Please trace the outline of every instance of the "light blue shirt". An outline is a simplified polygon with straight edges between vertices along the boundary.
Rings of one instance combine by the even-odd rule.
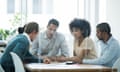
[[[69,54],[68,48],[65,38],[61,33],[55,32],[55,33],[51,39],[48,38],[46,34],[46,31],[40,33],[38,38],[33,42],[33,46],[31,52],[32,50],[32,54],[34,54],[44,56],[59,56],[57,55],[64,56],[68,56]]]
[[[101,55],[99,58],[93,59],[91,60],[89,59],[85,60],[87,59],[83,60],[83,63],[90,64],[102,65],[112,67],[115,62],[120,56],[120,46],[118,41],[111,36],[109,40],[105,43],[102,41],[100,41]]]

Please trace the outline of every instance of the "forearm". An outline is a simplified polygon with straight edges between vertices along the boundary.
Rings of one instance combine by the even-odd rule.
[[[66,57],[65,60],[68,61],[72,61],[78,63],[82,63],[82,61],[84,58],[86,54],[88,54],[89,51],[85,49],[82,49],[78,52],[80,53],[75,54],[77,55],[73,57]]]
[[[82,49],[78,52],[80,53],[75,55],[81,59],[83,59],[85,55],[84,51],[86,50]]]
[[[67,61],[67,57],[63,56],[54,56],[50,57],[47,57],[52,61],[64,62]]]
[[[90,50],[88,49],[82,49],[78,52],[80,53],[75,55],[78,56],[82,61],[85,57],[86,56],[88,55]]]

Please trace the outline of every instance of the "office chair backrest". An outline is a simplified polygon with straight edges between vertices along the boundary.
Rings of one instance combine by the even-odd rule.
[[[15,68],[15,72],[25,72],[25,70],[22,62],[20,58],[16,53],[12,52],[10,52],[10,53],[12,57]]]
[[[5,72],[1,65],[0,66],[0,72]]]

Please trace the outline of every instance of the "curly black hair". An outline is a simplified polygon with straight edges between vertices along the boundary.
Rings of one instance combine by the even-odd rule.
[[[73,28],[77,28],[81,30],[82,31],[84,32],[82,34],[84,38],[90,36],[91,32],[91,27],[89,22],[83,19],[78,19],[76,18],[72,21],[71,22],[69,25],[70,31],[73,32],[72,28],[73,30]]]

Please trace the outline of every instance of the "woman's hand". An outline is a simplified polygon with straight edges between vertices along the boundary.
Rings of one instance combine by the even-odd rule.
[[[71,57],[67,60],[72,61],[78,63],[82,64],[80,63],[82,63],[82,59],[77,56],[73,56],[75,57]]]
[[[62,56],[55,56],[53,57],[49,57],[50,60],[54,62],[55,61],[61,62],[65,62],[66,61],[66,57]]]

